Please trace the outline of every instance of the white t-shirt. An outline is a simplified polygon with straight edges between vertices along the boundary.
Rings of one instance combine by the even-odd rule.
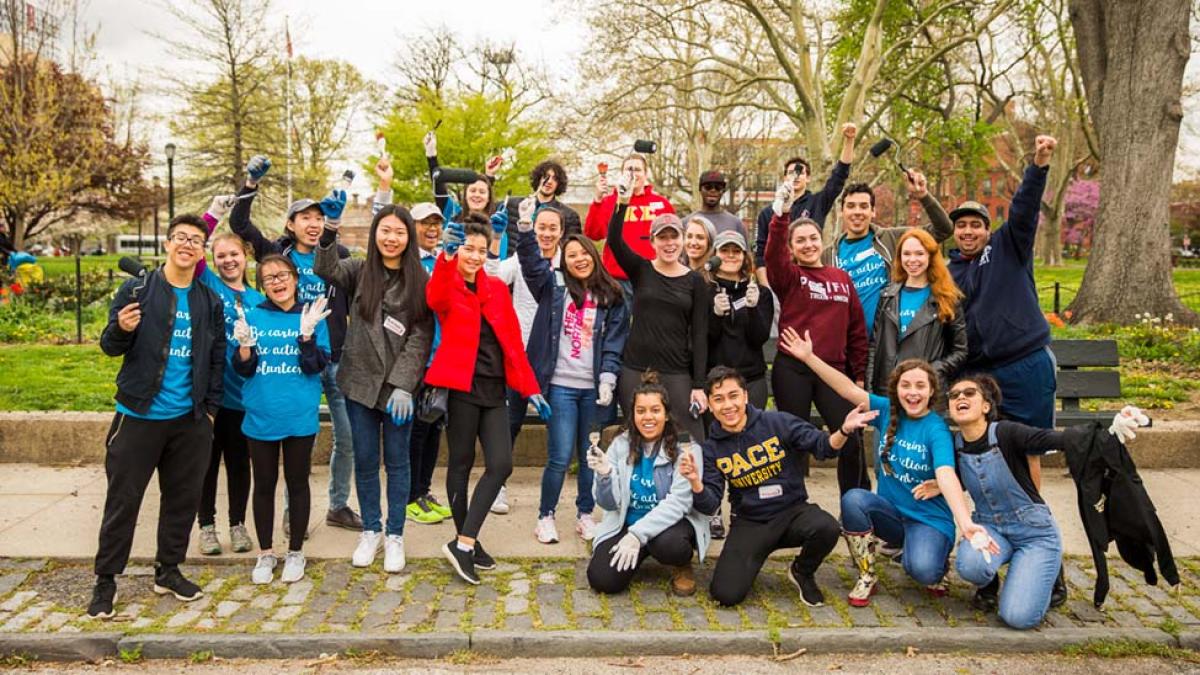
[[[520,268],[518,257],[514,255],[504,260],[489,260],[485,265],[485,272],[499,279],[512,288],[512,296],[514,308],[520,325],[522,344],[527,346],[538,305],[527,286]],[[558,269],[559,257],[557,250],[551,261],[552,269]]]

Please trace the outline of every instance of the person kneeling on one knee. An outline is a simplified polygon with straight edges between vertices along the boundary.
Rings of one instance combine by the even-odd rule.
[[[800,418],[787,413],[761,410],[749,405],[745,379],[735,370],[724,366],[710,370],[705,388],[709,406],[715,417],[708,440],[703,445],[703,471],[687,457],[681,463],[681,473],[690,482],[695,511],[710,515],[719,509],[728,482],[733,519],[723,551],[714,571],[710,592],[716,602],[730,607],[744,600],[768,555],[781,548],[801,548],[789,567],[789,579],[796,585],[802,601],[809,606],[821,606],[825,599],[814,578],[815,570],[836,545],[841,531],[837,519],[808,500],[800,454],[808,451],[820,460],[834,457],[847,440],[847,431],[839,430],[828,436]],[[866,424],[877,414],[856,409],[848,414],[842,427],[850,433]]]

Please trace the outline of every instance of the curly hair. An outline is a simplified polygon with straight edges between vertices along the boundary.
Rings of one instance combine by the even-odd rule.
[[[947,264],[935,239],[923,229],[911,228],[902,234],[895,247],[895,258],[892,268],[892,281],[902,283],[907,280],[908,275],[900,261],[905,242],[911,239],[916,239],[926,251],[929,261],[927,272],[931,295],[938,306],[938,320],[945,324],[953,321],[963,297],[963,293],[958,287],[949,272]]]
[[[657,372],[648,369],[641,376],[641,382],[634,390],[631,401],[636,402],[639,396],[658,396],[666,414],[666,419],[661,439],[663,448],[669,461],[674,464],[678,453],[678,434],[676,426],[670,412],[670,403],[668,391],[665,386],[660,383]],[[622,430],[628,434],[630,441],[630,451],[628,455],[628,464],[633,465],[637,454],[636,450],[648,440],[643,438],[634,421],[634,407],[632,403]]]
[[[535,166],[530,175],[530,182],[532,190],[537,191],[543,180],[548,174],[552,173],[557,181],[557,186],[554,193],[555,198],[561,195],[566,191],[568,184],[568,178],[564,168],[560,163],[554,160],[545,160]]]
[[[918,370],[925,372],[929,379],[930,387],[930,394],[928,406],[932,412],[933,406],[939,395],[939,380],[936,372],[930,363],[921,359],[906,359],[898,364],[889,376],[887,388],[887,395],[889,402],[889,424],[884,436],[884,442],[880,457],[880,461],[885,473],[891,474],[890,461],[890,451],[895,441],[895,437],[899,422],[901,416],[906,414],[899,399],[898,389],[900,378],[909,371]]]
[[[869,197],[869,201],[872,208],[876,206],[876,199],[873,190],[870,185],[864,182],[857,182],[846,186],[840,198],[839,203],[844,207],[847,197],[854,194],[867,194]]]

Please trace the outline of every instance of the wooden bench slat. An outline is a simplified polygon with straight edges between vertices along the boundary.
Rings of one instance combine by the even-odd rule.
[[[1119,367],[1119,358],[1116,340],[1069,340],[1053,340],[1050,346],[1059,368],[1096,367]]]
[[[1119,373],[1115,371],[1058,371],[1057,376],[1057,382],[1056,399],[1101,398],[1117,398],[1121,397],[1120,378]]]

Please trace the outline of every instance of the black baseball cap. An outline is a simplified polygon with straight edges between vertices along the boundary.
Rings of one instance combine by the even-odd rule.
[[[709,170],[702,173],[699,180],[699,185],[714,184],[726,185],[726,179],[723,173],[717,170]]]
[[[990,215],[986,207],[981,203],[974,201],[965,201],[948,214],[952,222],[956,221],[960,218],[969,215],[974,215],[980,217],[984,222],[986,226],[990,226]]]

